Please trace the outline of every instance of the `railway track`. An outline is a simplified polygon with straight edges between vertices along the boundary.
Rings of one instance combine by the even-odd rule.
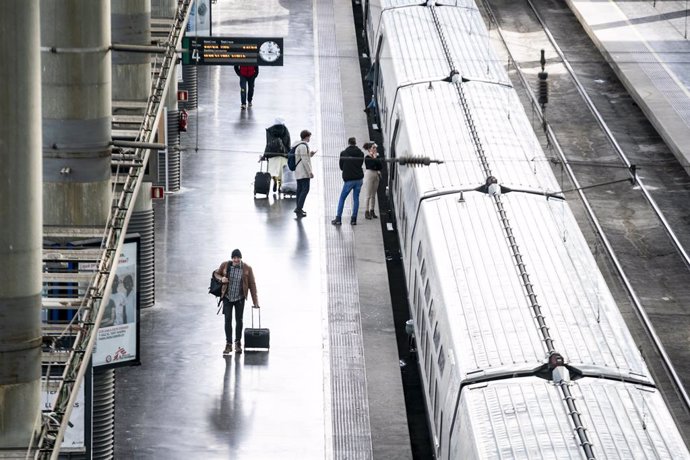
[[[690,240],[690,179],[625,89],[564,3],[551,0],[485,0],[481,6],[495,38],[493,43],[496,49],[504,52],[513,83],[520,93],[528,112],[532,110],[535,128],[548,146],[545,150],[552,157],[557,177],[562,177],[562,190],[570,190],[574,186],[568,177],[569,170],[582,190],[566,193],[619,305],[622,313],[659,387],[667,400],[686,442],[690,446],[690,413],[687,396],[690,390],[690,270],[687,256]],[[536,92],[538,72],[542,71],[540,49],[545,49],[545,69],[549,74],[549,100],[544,111],[549,133],[542,132],[542,121],[528,94]],[[597,235],[592,222],[598,222],[604,239]],[[609,242],[613,254],[611,258],[605,249],[604,240]],[[620,266],[623,276],[617,272],[616,263]],[[591,208],[593,218],[586,215]]]

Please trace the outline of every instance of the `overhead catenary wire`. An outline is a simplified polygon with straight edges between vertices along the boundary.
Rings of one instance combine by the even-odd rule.
[[[581,187],[571,167],[575,162],[568,161],[550,125],[547,122],[545,134],[551,139],[552,146],[557,153],[565,170],[575,187],[573,191],[577,192],[593,227],[603,246],[606,250],[633,303],[634,309],[661,358],[662,362],[672,381],[686,410],[690,410],[690,397],[684,387],[683,383],[670,360],[667,353],[646,312],[643,307],[640,299],[634,289],[614,251],[612,246]],[[538,116],[543,119],[543,114],[539,108],[538,102],[533,94],[528,90],[527,94],[532,104],[533,109]],[[517,75],[527,89],[529,85],[522,71],[516,63]],[[508,54],[511,54],[501,30],[497,25],[498,33]],[[486,9],[492,21],[498,25],[498,21],[490,7],[486,4]],[[538,18],[546,31],[546,26],[538,16]],[[529,2],[530,6],[534,9],[533,3]],[[553,36],[549,35],[549,39],[553,41]],[[566,59],[562,54],[560,59]]]

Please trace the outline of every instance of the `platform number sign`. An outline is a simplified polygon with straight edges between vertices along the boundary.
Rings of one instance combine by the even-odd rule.
[[[279,37],[184,37],[182,61],[183,65],[239,65],[282,66],[284,53],[283,39]]]

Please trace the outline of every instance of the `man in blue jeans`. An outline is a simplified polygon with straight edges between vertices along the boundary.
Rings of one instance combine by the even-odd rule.
[[[341,219],[345,201],[350,192],[354,190],[353,197],[353,205],[351,221],[351,225],[356,225],[359,202],[359,196],[361,189],[364,175],[362,167],[364,160],[364,154],[358,146],[357,148],[355,136],[348,139],[348,147],[340,153],[339,166],[342,172],[342,176],[344,183],[339,200],[335,219],[330,222],[334,225],[341,225]]]

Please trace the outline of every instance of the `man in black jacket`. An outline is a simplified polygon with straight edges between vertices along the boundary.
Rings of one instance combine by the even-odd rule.
[[[356,225],[359,202],[359,195],[362,187],[364,172],[363,174],[362,165],[364,161],[364,154],[356,144],[356,139],[352,137],[348,139],[348,146],[340,155],[339,164],[344,182],[337,209],[336,218],[330,222],[334,225],[341,225],[341,218],[345,201],[351,190],[354,191],[353,196],[353,205],[351,221],[351,225]]]

